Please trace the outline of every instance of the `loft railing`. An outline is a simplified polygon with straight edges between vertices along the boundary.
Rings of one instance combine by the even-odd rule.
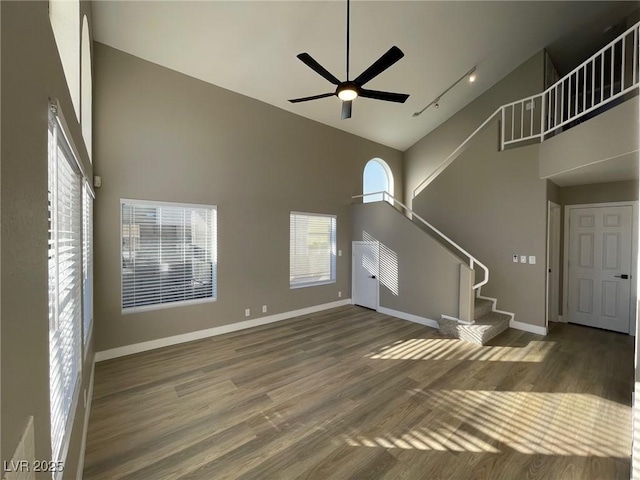
[[[399,200],[395,198],[385,191],[384,191],[352,196],[352,199],[364,199],[368,197],[372,197],[377,201],[389,201],[392,205],[401,207],[406,213],[410,214],[410,218],[417,221],[426,227],[437,236],[456,250],[469,259],[468,266],[473,271],[476,265],[482,269],[484,273],[483,280],[473,285],[473,291],[488,283],[489,275],[489,270],[485,265],[455,242],[416,213]]]
[[[577,67],[571,72],[541,93],[501,106],[493,113],[470,135],[424,180],[412,192],[413,199],[440,174],[448,165],[452,163],[471,140],[496,117],[500,117],[500,149],[525,141],[544,141],[546,137],[571,123],[627,94],[640,85],[640,21]]]
[[[550,134],[588,114],[621,97],[638,87],[640,80],[639,64],[640,50],[640,22],[629,29],[542,93],[501,106],[501,149],[516,143],[535,139],[542,141]]]

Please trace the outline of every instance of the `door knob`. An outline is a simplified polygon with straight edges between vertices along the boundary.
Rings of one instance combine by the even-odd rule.
[[[371,275],[370,278],[374,279],[377,277],[375,275]]]
[[[628,279],[629,279],[629,275],[627,274],[622,274],[620,275],[614,275],[615,278]]]

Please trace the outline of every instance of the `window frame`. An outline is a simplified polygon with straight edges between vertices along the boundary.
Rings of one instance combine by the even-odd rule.
[[[121,314],[125,315],[166,309],[208,303],[212,303],[218,301],[218,285],[217,278],[218,262],[217,227],[218,219],[217,217],[218,209],[217,205],[212,205],[162,201],[121,198],[120,203],[120,305]],[[153,207],[187,208],[209,210],[213,211],[212,225],[213,229],[212,236],[212,248],[211,252],[212,260],[212,297],[184,300],[139,306],[128,307],[124,307],[123,254],[123,207],[125,204]]]
[[[61,327],[57,311],[59,303],[59,273],[56,273],[56,302],[54,319],[49,312],[49,376],[50,392],[49,396],[51,457],[52,461],[66,461],[81,388],[84,358],[83,351],[84,346],[83,331],[83,289],[84,285],[83,266],[83,188],[82,183],[86,177],[83,170],[74,147],[67,132],[64,117],[57,102],[53,101],[49,106],[47,136],[53,126],[53,138],[47,155],[48,167],[48,189],[58,187],[58,162],[67,162],[77,188],[76,196],[78,202],[76,216],[78,226],[77,252],[78,260],[75,269],[77,276],[78,290],[76,294],[78,303],[75,309],[76,317],[72,319],[72,339],[74,351],[72,361],[76,363],[75,378],[69,378],[73,383],[69,397],[68,411],[62,413],[62,424],[55,426],[64,428],[62,434],[54,437],[54,414],[51,394],[54,390],[52,383],[52,337],[56,335]],[[54,200],[57,204],[57,194],[51,190],[51,204],[48,216],[49,225],[47,230],[56,237],[50,241],[55,242],[56,258],[58,260],[57,225],[57,215],[54,221]],[[53,167],[57,176],[52,186],[50,175]],[[49,301],[51,302],[50,273],[48,276]],[[61,478],[61,472],[57,472],[52,474],[54,479]],[[55,167],[51,166],[52,158],[51,146],[53,147]],[[64,154],[63,160],[58,157],[58,150]],[[56,359],[61,354],[56,351]],[[60,381],[64,386],[64,377]],[[64,410],[65,404],[59,404]],[[47,268],[50,272],[51,265]]]
[[[333,214],[326,214],[306,212],[296,211],[290,211],[289,218],[290,237],[289,254],[289,288],[292,290],[303,288],[326,285],[337,283],[337,215]],[[330,278],[326,280],[302,282],[303,283],[292,283],[291,276],[291,269],[292,265],[291,260],[291,217],[295,215],[326,218],[331,220],[330,244]]]

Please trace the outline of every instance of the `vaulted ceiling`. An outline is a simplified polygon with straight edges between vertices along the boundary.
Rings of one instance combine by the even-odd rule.
[[[345,75],[346,1],[177,1],[101,1],[93,3],[94,40],[147,60],[325,124],[404,151],[543,47],[552,45],[564,55],[562,62],[571,63],[569,52],[576,50],[575,42],[595,42],[604,32],[637,6],[636,2],[448,1],[353,1],[351,11],[351,77],[356,76],[394,44],[406,54],[397,64],[367,84],[367,88],[411,94],[405,105],[360,98],[353,102],[353,119],[340,120],[340,100],[334,97],[301,104],[290,104],[287,99],[334,91],[334,87],[296,58],[297,53],[307,52],[341,80]],[[430,108],[417,118],[411,115],[423,108],[473,66],[477,66],[477,82],[461,82],[442,99],[439,109]]]

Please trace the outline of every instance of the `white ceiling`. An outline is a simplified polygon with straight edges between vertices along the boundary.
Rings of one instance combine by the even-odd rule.
[[[600,32],[636,6],[636,2],[551,2],[499,1],[495,2],[421,1],[354,1],[351,14],[351,78],[356,76],[393,45],[402,49],[406,57],[368,84],[366,88],[411,94],[405,105],[359,98],[353,104],[353,118],[340,121],[340,101],[334,97],[301,104],[290,104],[287,99],[331,92],[335,88],[296,58],[297,53],[307,52],[342,81],[345,75],[346,2],[325,0],[321,1],[208,1],[190,2],[142,1],[99,1],[93,3],[93,24],[95,40],[136,56],[331,126],[404,151],[535,53],[577,29],[590,28]],[[475,64],[478,78],[475,84],[461,83],[444,97],[438,110],[431,108],[415,119],[412,114],[425,106]]]

